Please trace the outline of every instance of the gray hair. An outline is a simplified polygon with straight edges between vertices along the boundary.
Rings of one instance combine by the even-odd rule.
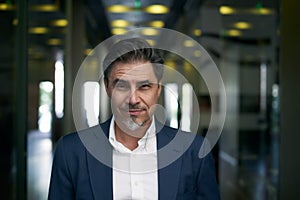
[[[131,63],[137,61],[141,61],[148,62],[152,63],[153,70],[159,82],[162,78],[163,74],[163,65],[164,61],[161,55],[161,51],[150,46],[147,41],[141,38],[131,38],[129,39],[125,39],[118,42],[111,47],[103,62],[104,76],[104,80],[108,83],[108,78],[111,71],[115,64],[120,62],[123,63]]]

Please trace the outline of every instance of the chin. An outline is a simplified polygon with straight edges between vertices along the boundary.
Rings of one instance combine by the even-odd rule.
[[[125,120],[127,121],[123,121],[123,125],[124,123],[125,125],[129,130],[134,131],[138,129],[140,126],[141,128],[141,125],[137,123],[133,122],[135,121],[129,120]]]

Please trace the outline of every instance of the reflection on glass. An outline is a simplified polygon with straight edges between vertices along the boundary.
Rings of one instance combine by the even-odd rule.
[[[52,82],[48,81],[44,81],[39,84],[39,90],[40,94],[39,101],[39,107],[38,111],[39,115],[38,126],[40,132],[50,132],[51,130],[52,117],[51,113],[52,107],[52,98],[53,86]]]
[[[191,84],[187,83],[184,83],[182,87],[182,125],[181,129],[185,131],[191,131],[190,128],[191,120],[192,108],[193,104],[192,97],[192,92],[193,90]]]
[[[267,103],[267,99],[266,101],[267,97],[267,67],[265,63],[262,63],[260,66],[260,94],[261,92],[260,96],[260,99],[261,111],[266,111]]]
[[[97,82],[90,81],[84,83],[84,108],[86,112],[86,116],[87,122],[89,126],[93,126],[98,124],[99,110],[99,83]]]
[[[280,120],[280,107],[279,90],[279,86],[276,82],[272,87],[272,95],[271,116],[270,115],[271,121],[270,131],[271,135],[271,144],[270,148],[271,156],[270,177],[270,181],[276,193],[276,188],[278,188],[279,184],[279,152],[280,132],[280,126],[279,128]]]
[[[57,60],[55,64],[55,113],[58,118],[62,118],[64,114],[64,66],[62,61],[61,60]]]
[[[178,116],[177,118],[178,112],[178,85],[175,83],[169,83],[165,85],[165,91],[164,89],[165,95],[165,106],[169,123],[171,127],[178,128]]]

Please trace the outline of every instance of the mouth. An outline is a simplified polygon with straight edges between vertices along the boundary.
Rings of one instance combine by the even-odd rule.
[[[129,115],[134,116],[135,116],[139,115],[145,111],[144,109],[129,109],[128,111]]]
[[[131,106],[130,104],[129,106],[125,106],[120,108],[120,110],[124,113],[126,113],[126,115],[132,116],[134,117],[139,115],[144,114],[144,111],[145,113],[147,109],[141,106],[133,105]]]

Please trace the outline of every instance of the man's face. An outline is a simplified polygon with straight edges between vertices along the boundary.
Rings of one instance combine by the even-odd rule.
[[[157,103],[161,90],[161,86],[157,79],[153,70],[152,64],[149,62],[143,62],[123,63],[119,62],[114,65],[111,71],[108,78],[108,83],[106,83],[106,90],[108,95],[111,99],[112,109],[117,123],[120,128],[125,127],[126,131],[131,130],[135,130],[139,127],[144,126],[149,126],[151,122],[153,110],[153,106]]]

